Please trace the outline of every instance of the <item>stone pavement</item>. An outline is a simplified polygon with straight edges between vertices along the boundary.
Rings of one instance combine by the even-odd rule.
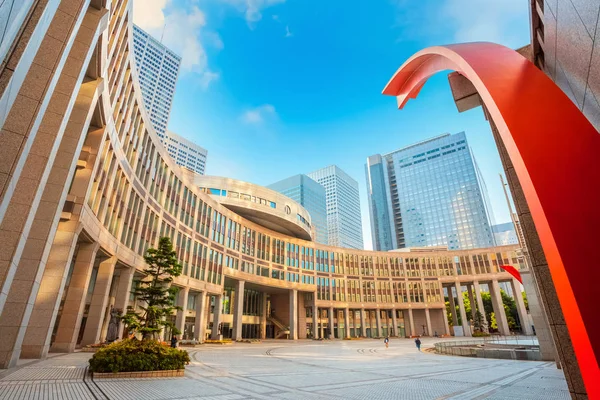
[[[0,399],[20,400],[25,399],[155,400],[168,399],[232,400],[243,399],[490,399],[549,400],[570,398],[566,382],[562,373],[553,363],[465,358],[439,355],[416,351],[412,339],[391,339],[390,348],[386,349],[381,340],[366,340],[354,341],[268,341],[258,344],[234,344],[230,346],[206,345],[190,350],[192,362],[186,369],[186,376],[182,378],[105,380],[92,381],[87,373],[87,361],[92,354],[86,353],[60,355],[38,362],[25,360],[15,369],[0,371]],[[424,347],[431,346],[436,340],[425,338],[423,342]]]

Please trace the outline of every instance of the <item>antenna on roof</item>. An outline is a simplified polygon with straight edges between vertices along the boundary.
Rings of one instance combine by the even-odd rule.
[[[164,35],[166,28],[166,22],[163,26],[163,30],[161,35],[161,39],[160,41],[162,45]]]

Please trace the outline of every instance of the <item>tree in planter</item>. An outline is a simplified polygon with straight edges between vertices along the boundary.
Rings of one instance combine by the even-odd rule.
[[[144,271],[148,278],[139,282],[133,293],[142,303],[141,313],[130,308],[126,314],[121,317],[130,332],[140,332],[144,339],[157,339],[159,333],[163,327],[168,328],[175,334],[181,333],[168,318],[176,310],[181,310],[181,307],[174,305],[177,288],[171,285],[173,278],[179,276],[182,271],[182,267],[178,262],[171,241],[168,237],[161,237],[157,249],[152,248],[148,249],[144,258],[148,266]]]

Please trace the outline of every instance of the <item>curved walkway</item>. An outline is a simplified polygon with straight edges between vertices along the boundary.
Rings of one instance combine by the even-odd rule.
[[[79,353],[57,356],[44,361],[31,363],[0,373],[0,399],[97,399],[132,400],[142,398],[150,400],[169,399],[231,400],[244,399],[485,399],[570,399],[568,388],[562,373],[553,363],[481,359],[445,356],[416,351],[411,339],[392,339],[388,349],[378,340],[318,342],[308,341],[268,341],[258,344],[234,344],[230,346],[206,345],[190,350],[192,362],[187,368],[185,378],[104,380],[92,382],[85,374],[89,353]],[[437,340],[423,339],[424,348],[430,346]]]

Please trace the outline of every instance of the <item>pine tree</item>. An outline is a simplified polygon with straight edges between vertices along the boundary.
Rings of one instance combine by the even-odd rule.
[[[142,280],[134,290],[135,297],[143,304],[139,307],[141,312],[129,308],[127,313],[121,318],[130,331],[141,333],[144,339],[157,339],[159,333],[163,327],[170,328],[175,335],[180,333],[169,318],[175,310],[181,310],[181,307],[175,306],[175,299],[178,289],[171,285],[173,278],[179,276],[182,271],[182,267],[178,262],[171,241],[168,237],[161,237],[157,249],[152,248],[148,249],[144,258],[148,266],[144,271],[148,279]]]

